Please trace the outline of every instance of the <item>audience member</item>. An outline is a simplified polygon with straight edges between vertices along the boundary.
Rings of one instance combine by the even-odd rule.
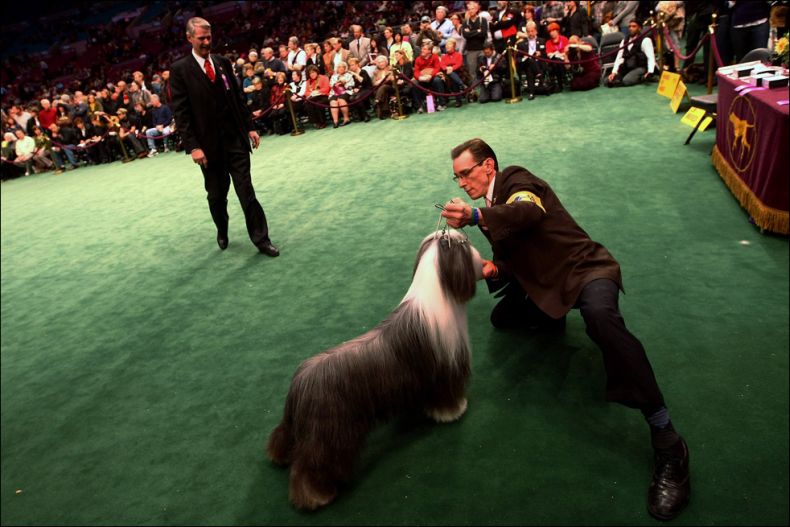
[[[469,1],[464,21],[462,25],[462,32],[466,42],[466,59],[467,69],[470,79],[478,78],[479,57],[483,55],[483,49],[489,32],[487,20],[480,16],[480,4],[476,1]]]
[[[351,26],[353,38],[349,44],[349,56],[358,59],[362,68],[369,63],[369,56],[371,52],[372,40],[364,36],[362,26],[356,24]]]
[[[317,129],[325,128],[326,124],[325,117],[325,107],[329,105],[328,99],[330,92],[330,86],[328,77],[320,73],[316,66],[308,66],[307,71],[308,76],[305,89],[307,113],[310,120]]]
[[[629,86],[643,82],[652,75],[655,68],[655,55],[651,38],[641,35],[642,25],[636,18],[629,23],[628,29],[629,35],[622,41],[611,72],[608,77],[608,87]]]
[[[299,47],[299,39],[295,36],[289,37],[287,46],[288,52],[286,66],[288,71],[297,71],[302,72],[306,66],[307,62],[307,56],[305,51]]]
[[[480,104],[492,101],[496,102],[502,99],[502,87],[501,82],[505,66],[504,60],[500,60],[500,55],[496,53],[493,43],[488,42],[484,45],[483,54],[478,57],[476,72],[476,77],[482,81],[479,86],[479,100]]]
[[[528,95],[528,100],[534,100],[535,95],[536,83],[543,83],[546,70],[545,63],[537,59],[546,58],[546,41],[538,36],[538,29],[535,20],[530,20],[525,26],[526,33],[519,33],[518,36],[517,50],[521,52],[518,57],[517,68],[520,74],[526,78],[526,87]]]
[[[394,66],[397,63],[396,52],[403,51],[407,60],[411,62],[413,59],[413,50],[409,41],[404,39],[403,35],[400,33],[395,33],[393,36],[394,42],[390,49],[390,65]]]
[[[549,70],[554,79],[555,92],[561,92],[563,88],[565,75],[565,68],[563,62],[567,61],[567,56],[568,38],[560,34],[560,25],[557,23],[551,23],[548,27],[550,38],[546,43],[546,53],[548,58],[556,61],[549,64]]]
[[[578,2],[573,0],[565,2],[565,16],[564,20],[565,28],[565,33],[570,36],[575,36],[582,37],[591,35],[589,18],[585,9],[579,9]]]
[[[349,58],[349,72],[353,78],[354,85],[351,91],[349,102],[352,114],[357,121],[369,122],[369,114],[369,103],[368,99],[371,94],[372,88],[372,81],[367,71],[361,68],[359,60],[355,57]],[[382,59],[386,62],[387,58],[382,55]]]
[[[149,151],[149,158],[158,154],[155,138],[160,137],[166,137],[170,135],[172,130],[173,116],[172,110],[166,105],[163,105],[159,97],[155,95],[151,95],[151,115],[152,127],[146,130],[145,134],[147,139]],[[167,143],[167,139],[163,139],[163,149],[166,154],[169,151]]]
[[[329,97],[330,111],[334,128],[347,125],[349,122],[348,102],[354,85],[354,78],[347,70],[347,64],[344,60],[336,63],[335,68],[335,72],[330,79],[330,85],[331,89]],[[342,113],[343,119],[342,123],[339,123],[339,115]]]
[[[577,35],[572,35],[569,40],[567,57],[569,62],[577,62],[577,64],[570,64],[569,67],[572,73],[572,79],[570,87],[571,91],[585,91],[598,87],[600,83],[601,71],[600,64],[596,57],[593,46],[581,40]]]
[[[452,22],[448,17],[448,9],[443,6],[438,6],[435,11],[435,20],[430,23],[430,27],[440,38],[439,46],[443,54],[446,48],[445,47],[447,39],[452,36],[453,26]]]
[[[374,101],[375,112],[379,119],[385,119],[391,116],[390,99],[391,95],[395,92],[392,85],[394,78],[389,62],[384,56],[380,55],[375,60],[376,69],[374,71],[372,81],[372,88],[375,90]]]
[[[496,2],[496,14],[490,23],[490,27],[496,52],[500,55],[504,53],[508,44],[512,42],[516,36],[517,30],[520,25],[520,14],[509,7],[509,2],[501,0]]]
[[[447,93],[460,93],[456,95],[456,107],[462,107],[463,95],[459,92],[466,90],[466,85],[459,75],[464,71],[463,64],[463,56],[455,50],[456,42],[453,38],[448,38],[446,42],[446,52],[440,57],[441,71],[440,76],[444,83],[444,91]]]
[[[420,55],[414,60],[414,68],[413,79],[421,86],[425,89],[440,93],[444,92],[443,80],[438,76],[441,70],[441,64],[439,58],[433,51],[434,45],[430,42],[426,42],[422,45]],[[413,100],[418,113],[423,113],[426,109],[426,93],[421,89],[417,88],[412,91]],[[443,96],[435,96],[436,100],[435,110],[439,111],[443,111],[445,102]]]

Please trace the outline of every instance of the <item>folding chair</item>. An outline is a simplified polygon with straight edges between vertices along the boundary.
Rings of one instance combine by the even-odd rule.
[[[617,31],[602,35],[600,44],[598,50],[599,57],[605,54],[618,49],[624,38],[623,33]],[[612,69],[617,55],[613,54],[612,56],[606,57],[601,57],[601,84],[606,77],[608,72]]]

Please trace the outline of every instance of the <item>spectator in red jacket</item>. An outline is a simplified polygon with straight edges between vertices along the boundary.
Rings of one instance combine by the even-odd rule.
[[[421,54],[415,59],[414,66],[414,79],[421,87],[440,93],[444,92],[444,86],[441,78],[438,76],[441,70],[441,65],[439,57],[433,51],[433,44],[426,43],[421,46]],[[414,102],[418,113],[423,113],[425,110],[426,93],[419,88],[412,91]],[[436,110],[441,112],[445,109],[443,97],[437,95],[436,99],[437,103]]]
[[[455,92],[458,93],[466,89],[466,86],[459,74],[463,71],[463,57],[461,53],[456,50],[456,41],[453,37],[446,39],[445,46],[446,51],[441,58],[441,71],[440,75],[444,82],[446,92],[451,93]],[[456,107],[462,106],[463,94],[456,96]]]
[[[38,117],[42,129],[47,130],[49,129],[50,125],[56,122],[57,114],[56,110],[48,99],[45,98],[40,100],[40,106],[41,108],[38,113]]]

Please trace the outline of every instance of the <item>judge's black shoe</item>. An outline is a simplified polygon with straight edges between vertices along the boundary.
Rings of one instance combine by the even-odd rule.
[[[218,245],[221,250],[225,250],[228,246],[229,241],[227,235],[223,235],[219,234],[217,236],[217,241]]]
[[[534,100],[535,97],[533,93],[529,93],[528,98],[529,101]]]
[[[268,256],[273,257],[277,257],[280,253],[278,249],[268,240],[267,240],[258,244],[257,246],[260,252]]]
[[[648,511],[654,517],[660,520],[670,520],[676,517],[688,504],[690,497],[689,452],[687,445],[681,437],[676,444],[667,449],[655,449],[655,464],[653,478],[648,491]]]

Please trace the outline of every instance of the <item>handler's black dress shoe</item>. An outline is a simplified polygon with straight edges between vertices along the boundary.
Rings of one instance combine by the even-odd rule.
[[[688,504],[690,497],[689,452],[687,445],[681,437],[676,444],[667,449],[655,449],[655,467],[652,481],[648,491],[648,511],[654,517],[660,520],[670,520],[676,517]]]
[[[227,235],[224,236],[218,233],[217,238],[217,242],[220,249],[224,251],[228,246],[229,241]]]
[[[271,257],[277,257],[280,253],[278,249],[272,244],[270,240],[266,240],[258,244],[257,246],[260,252],[267,255]]]

